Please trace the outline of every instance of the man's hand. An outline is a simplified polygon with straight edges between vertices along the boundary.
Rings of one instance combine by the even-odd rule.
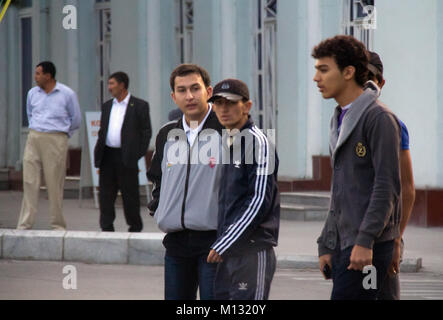
[[[327,279],[323,272],[323,270],[326,264],[329,265],[332,271],[332,255],[330,254],[326,254],[319,257],[319,262],[320,270],[323,275],[325,279]]]
[[[397,241],[397,239],[394,244],[394,247],[392,259],[391,263],[388,269],[388,272],[390,276],[394,276],[396,274],[400,272],[401,249],[401,240]]]
[[[372,265],[373,250],[357,245],[355,245],[352,250],[350,260],[350,264],[347,269],[349,270],[362,271],[364,267],[368,265]]]
[[[208,256],[207,261],[209,263],[219,263],[223,262],[222,257],[213,249],[212,248]]]

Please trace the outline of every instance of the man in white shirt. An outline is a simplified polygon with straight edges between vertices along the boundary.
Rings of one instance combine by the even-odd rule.
[[[124,72],[117,72],[110,76],[108,83],[108,88],[114,99],[108,101],[102,105],[101,125],[94,153],[95,157],[95,165],[99,169],[99,181],[100,191],[99,195],[100,211],[100,226],[103,231],[114,232],[115,209],[114,204],[119,189],[121,191],[126,222],[129,226],[129,232],[141,232],[143,225],[140,215],[139,185],[138,176],[138,160],[145,155],[148,148],[151,136],[151,127],[148,103],[131,95],[128,90],[130,80]]]

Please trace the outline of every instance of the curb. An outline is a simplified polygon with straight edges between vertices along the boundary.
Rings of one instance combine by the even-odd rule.
[[[47,231],[0,229],[0,259],[18,260],[82,262],[92,264],[123,264],[157,266],[164,265],[164,258],[165,250],[162,243],[164,233],[119,233],[72,231]],[[305,255],[283,255],[277,257],[277,267],[285,269],[311,270],[318,269],[318,257]],[[422,258],[405,258],[400,267],[402,272],[411,273],[418,272],[422,266]]]
[[[299,255],[293,255],[289,256],[277,256],[277,267],[284,269],[295,269],[306,270],[319,269],[318,258],[317,256]],[[422,258],[407,258],[402,261],[400,268],[401,272],[406,273],[415,273],[419,272],[422,267]]]

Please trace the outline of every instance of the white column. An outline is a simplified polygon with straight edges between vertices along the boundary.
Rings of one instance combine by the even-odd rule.
[[[66,36],[66,44],[67,48],[66,53],[66,67],[67,73],[65,78],[67,79],[67,85],[78,94],[79,88],[79,41],[78,41],[80,26],[77,26],[77,29],[63,30]],[[72,136],[69,142],[71,147],[80,147],[80,130],[77,130],[73,137]],[[72,5],[78,8],[78,0],[67,0],[65,5]],[[62,14],[63,18],[66,15]],[[78,15],[78,9],[77,12]]]
[[[161,96],[162,90],[162,59],[160,26],[161,26],[160,4],[161,0],[148,0],[146,16],[147,18],[147,35],[148,39],[147,48],[147,89],[149,102],[151,106],[150,113],[153,132],[152,145],[154,144],[156,134],[160,128],[162,117],[161,109],[162,107],[162,100]]]
[[[7,94],[8,91],[7,84],[8,73],[6,72],[8,69],[7,52],[8,44],[7,31],[9,26],[7,25],[8,21],[6,19],[2,22],[3,26],[0,29],[0,43],[2,44],[0,47],[0,56],[4,58],[0,60],[0,70],[6,71],[0,73],[0,92],[4,94],[0,94],[0,169],[6,167],[6,148],[7,126],[8,121],[7,120],[8,113]]]
[[[232,0],[221,0],[220,3],[220,12],[218,13],[222,18],[220,22],[220,30],[219,37],[221,53],[221,66],[220,74],[223,79],[228,78],[235,78],[237,74],[236,65],[236,13],[235,2]]]
[[[321,127],[322,123],[321,119],[322,115],[322,98],[318,91],[313,79],[315,73],[314,60],[311,56],[312,48],[320,42],[322,36],[321,19],[321,14],[319,0],[309,0],[307,9],[308,15],[307,24],[308,24],[307,53],[305,57],[307,65],[307,76],[306,80],[308,92],[307,93],[307,99],[308,103],[306,107],[307,119],[307,132],[306,137],[307,141],[306,146],[307,150],[306,165],[306,176],[311,177],[312,175],[312,156],[321,154],[322,139],[321,135],[323,131]]]

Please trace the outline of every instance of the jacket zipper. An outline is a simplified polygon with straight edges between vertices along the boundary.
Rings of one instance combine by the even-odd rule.
[[[184,230],[186,230],[186,228],[184,218],[185,213],[186,201],[188,190],[189,181],[190,169],[190,162],[191,147],[188,140],[187,139],[188,151],[188,156],[187,173],[185,183],[184,196],[182,206],[181,220],[181,224]]]
[[[184,218],[185,215],[186,201],[188,190],[189,180],[191,165],[191,149],[192,147],[189,142],[187,138],[186,140],[188,147],[188,156],[187,173],[185,183],[184,196],[182,206],[181,220],[181,224],[184,230],[186,230],[185,222]],[[199,131],[196,138],[195,138],[197,141],[194,140],[194,146],[196,141],[198,145],[200,133]],[[202,130],[206,129],[206,128],[205,124],[202,129]],[[209,114],[207,121],[206,119],[206,123],[210,120],[209,118]]]

